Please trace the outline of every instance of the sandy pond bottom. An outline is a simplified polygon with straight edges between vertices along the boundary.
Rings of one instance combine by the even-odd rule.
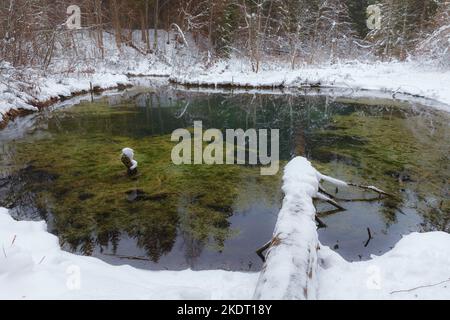
[[[342,203],[348,211],[331,214],[326,213],[331,207],[318,203],[319,214],[328,227],[319,230],[320,240],[350,261],[366,260],[372,255],[387,252],[403,235],[416,231],[449,231],[449,168],[450,134],[448,114],[405,103],[379,100],[330,99],[324,96],[292,96],[214,93],[194,93],[161,87],[150,90],[131,90],[120,95],[111,96],[42,114],[30,116],[26,134],[13,138],[13,124],[0,132],[0,205],[12,209],[10,213],[18,219],[47,221],[50,232],[55,233],[66,250],[98,257],[112,264],[129,264],[140,268],[160,270],[182,270],[190,267],[195,270],[215,269],[257,271],[263,264],[253,251],[270,239],[281,202],[281,173],[272,177],[260,177],[258,166],[174,166],[169,156],[174,145],[170,140],[171,131],[180,128],[191,128],[195,120],[202,120],[204,128],[228,129],[280,128],[280,152],[282,165],[296,155],[306,155],[320,171],[339,178],[363,184],[374,184],[394,194],[396,198],[371,201],[373,195],[353,190],[329,190],[342,198],[366,200]],[[138,177],[132,179],[126,176],[120,160],[120,150],[124,147],[134,148],[140,165]],[[374,238],[367,244],[368,227]]]

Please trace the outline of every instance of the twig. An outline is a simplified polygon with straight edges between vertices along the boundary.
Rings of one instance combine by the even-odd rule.
[[[344,211],[345,210],[337,209],[332,209],[334,210],[329,210],[321,212],[317,212],[317,215],[321,217],[324,217],[332,215],[336,213]]]
[[[178,119],[182,118],[185,113],[187,110],[190,104],[190,100],[189,103],[188,101],[180,115],[174,117],[177,119]]]
[[[372,239],[373,239],[370,228],[368,226],[367,230],[368,234],[369,237],[364,246],[365,247],[367,247],[371,240]]]
[[[330,198],[324,194],[320,193],[322,192],[317,192],[316,197],[316,198],[324,201],[330,204],[343,211],[347,210],[346,209],[340,205],[334,200]]]
[[[331,194],[326,190],[322,187],[319,187],[319,191],[324,194],[328,196],[330,198],[334,200],[342,201],[347,202],[366,202],[379,201],[380,199],[379,197],[373,198],[357,198],[349,199],[336,197],[336,196]]]
[[[14,235],[12,242],[10,247],[12,247],[14,244],[17,237],[17,235]]]
[[[103,253],[104,255],[118,257],[116,258],[123,259],[133,260],[146,261],[150,261],[152,260],[144,257],[130,256],[119,255],[113,254]]]
[[[386,196],[395,198],[395,196],[380,189],[376,187],[372,186],[368,186],[360,185],[352,183],[348,183],[349,186],[357,187],[358,188],[373,191],[380,194],[380,195],[384,195]]]
[[[265,255],[264,257],[263,252],[267,250],[271,245],[272,244],[272,240],[271,240],[265,244],[260,248],[256,250],[257,255],[260,257],[263,262],[267,261],[266,260]]]
[[[315,220],[318,224],[318,229],[325,228],[327,228],[327,226],[316,214],[315,219]]]
[[[328,197],[332,199],[336,199],[336,197],[328,192],[328,191],[321,186],[319,186],[319,191],[324,194],[328,196]]]
[[[265,255],[264,257],[263,252],[270,248],[272,246],[279,244],[280,242],[279,234],[278,234],[269,241],[260,248],[256,250],[257,255],[261,258],[264,263],[266,260]]]
[[[45,260],[46,256],[43,256],[43,257],[38,264],[40,265],[44,260]]]
[[[7,258],[7,255],[4,247],[2,244],[2,247],[5,258]]]
[[[448,279],[435,284],[419,286],[411,289],[399,290],[390,292],[390,294],[406,292],[411,292],[411,291],[423,288],[425,288],[437,286],[447,282],[450,282],[450,278]]]

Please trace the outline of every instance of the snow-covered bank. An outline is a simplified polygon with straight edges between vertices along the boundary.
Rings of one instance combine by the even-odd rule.
[[[318,181],[325,176],[318,176],[313,168],[304,161],[297,161],[285,171],[285,182],[283,189],[288,195],[280,214],[275,233],[282,231],[287,233],[278,235],[282,243],[273,243],[278,247],[261,274],[213,270],[196,272],[190,270],[180,271],[146,271],[127,266],[112,266],[95,258],[75,255],[61,250],[56,237],[48,233],[45,222],[16,221],[10,217],[7,210],[0,207],[0,299],[237,299],[266,298],[296,298],[302,296],[313,299],[450,299],[450,234],[442,232],[414,233],[403,237],[391,251],[381,256],[374,256],[369,261],[349,263],[329,248],[319,243],[313,220],[315,210],[311,198],[315,194]],[[291,290],[303,290],[298,294],[285,294]],[[301,216],[296,210],[304,210]]]
[[[421,103],[450,113],[450,71],[435,69],[429,66],[423,66],[413,63],[377,63],[373,64],[351,63],[326,66],[307,66],[293,71],[285,67],[273,68],[256,73],[249,71],[247,64],[230,61],[216,64],[213,68],[203,69],[197,66],[187,70],[171,67],[160,62],[152,63],[143,56],[121,66],[117,57],[108,64],[101,65],[92,73],[49,74],[44,76],[30,69],[26,80],[15,73],[14,69],[3,65],[0,80],[0,124],[2,119],[15,114],[12,110],[37,111],[36,105],[43,105],[56,101],[62,97],[67,98],[79,93],[91,91],[91,89],[102,90],[131,85],[130,76],[169,76],[170,81],[183,85],[216,87],[275,88],[286,88],[315,87],[344,89],[347,96],[352,97],[367,96],[383,94],[388,97],[408,100],[408,97],[415,99],[422,98]]]
[[[46,224],[42,222],[15,221],[8,214],[6,209],[0,208],[0,245],[3,249],[0,255],[0,299],[251,299],[258,275],[254,273],[245,273],[222,271],[193,271],[189,270],[173,272],[169,271],[150,271],[140,270],[127,266],[112,266],[95,258],[75,255],[61,250],[56,237],[46,232]]]
[[[391,251],[379,257],[373,255],[370,261],[348,263],[337,253],[319,243],[314,220],[316,211],[313,204],[313,198],[326,198],[319,190],[321,179],[343,187],[349,186],[344,182],[322,175],[304,157],[296,157],[288,163],[284,170],[283,183],[284,198],[275,229],[273,242],[267,253],[267,260],[258,281],[255,297],[259,299],[406,299],[450,299],[450,234],[442,232],[414,233],[404,237]]]
[[[56,54],[48,68],[36,67],[16,68],[4,61],[0,61],[0,128],[9,119],[26,112],[38,111],[39,107],[48,106],[62,99],[67,99],[79,94],[93,91],[97,92],[109,89],[125,87],[131,85],[130,77],[148,76],[169,77],[171,69],[164,60],[172,54],[173,45],[165,45],[167,34],[164,30],[160,30],[158,42],[164,50],[166,56],[145,55],[138,50],[142,45],[139,32],[133,32],[133,36],[136,47],[124,46],[119,51],[114,40],[114,36],[105,32],[103,36],[104,38],[103,56],[100,56],[94,40],[85,31],[74,35],[74,42],[77,48],[74,52],[57,46]]]
[[[450,234],[443,232],[431,232],[427,233],[413,233],[403,237],[392,250],[381,256],[374,256],[370,261],[348,263],[328,247],[321,247],[320,254],[321,266],[319,270],[319,299],[416,299],[420,300],[433,299],[450,299]]]
[[[220,63],[209,69],[186,73],[175,73],[170,77],[171,81],[181,84],[199,86],[273,88],[327,87],[350,89],[351,91],[366,90],[373,90],[391,93],[394,98],[400,94],[426,98],[443,103],[438,108],[445,111],[450,112],[450,70],[442,70],[410,62],[406,63],[375,63],[371,64],[357,63],[338,64],[326,66],[308,66],[295,70],[291,70],[286,67],[272,68],[257,73],[251,72],[244,63]]]
[[[150,271],[140,270],[127,266],[113,266],[94,258],[75,255],[61,250],[56,237],[46,232],[45,222],[19,222],[12,219],[8,214],[6,209],[0,209],[0,244],[3,248],[0,254],[0,299],[251,299],[258,280],[258,274],[223,271]],[[406,236],[388,253],[364,262],[348,263],[326,246],[319,249],[318,292],[318,299],[450,299],[450,235],[441,231],[423,234],[415,233]]]
[[[97,72],[90,74],[81,74],[44,76],[32,70],[27,75],[27,79],[21,79],[22,76],[17,74],[15,70],[11,68],[7,71],[3,72],[0,79],[0,122],[7,121],[9,117],[13,117],[24,111],[38,111],[40,106],[46,106],[65,98],[69,98],[77,94],[123,87],[132,85],[130,81],[126,75],[107,72]]]
[[[124,68],[103,66],[93,73],[81,73],[42,75],[30,69],[25,80],[16,74],[14,69],[3,66],[0,84],[0,117],[4,120],[16,114],[15,110],[38,111],[36,106],[49,104],[62,98],[68,98],[74,95],[92,90],[98,91],[132,85],[129,76],[167,76],[171,73],[170,81],[180,84],[198,86],[261,88],[291,88],[310,87],[333,88],[345,89],[348,96],[370,96],[373,89],[373,95],[384,93],[393,98],[403,99],[409,97],[429,99],[429,104],[425,99],[421,102],[433,107],[450,113],[450,72],[417,65],[413,63],[387,63],[367,64],[355,63],[316,67],[310,66],[295,70],[289,70],[284,68],[267,70],[256,73],[250,71],[242,64],[229,62],[225,64],[218,64],[211,68],[204,70],[197,67],[188,72],[181,73],[162,63],[152,64],[143,60],[135,62],[132,67]]]

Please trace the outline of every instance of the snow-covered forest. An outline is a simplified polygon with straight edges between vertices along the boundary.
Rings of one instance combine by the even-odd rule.
[[[0,38],[2,42],[1,59],[17,67],[33,66],[45,69],[62,55],[76,60],[80,54],[76,36],[80,31],[68,31],[63,25],[66,21],[66,8],[76,4],[81,10],[81,25],[92,44],[91,58],[105,58],[105,33],[113,35],[117,51],[129,46],[143,55],[154,55],[163,59],[167,46],[176,39],[180,47],[187,36],[206,67],[219,60],[237,56],[247,59],[256,73],[264,63],[289,63],[293,69],[304,64],[331,63],[351,59],[388,61],[396,59],[402,61],[427,55],[448,67],[449,3],[442,0],[403,0],[399,1],[339,0],[290,1],[284,0],[219,0],[197,0],[179,1],[175,0],[99,1],[62,1],[6,0],[1,2],[0,13],[2,20],[0,27]],[[158,32],[167,34],[165,45],[157,42]],[[140,30],[140,42],[133,38],[133,30]],[[378,5],[379,11],[370,9],[369,5]],[[373,30],[368,29],[371,18],[373,22]],[[168,32],[179,31],[174,38]]]
[[[337,80],[329,71],[324,74],[317,67],[329,66],[333,68],[350,63],[372,64],[377,63],[408,62],[414,67],[449,69],[450,14],[449,3],[443,0],[388,0],[384,1],[334,0],[295,1],[279,0],[203,0],[75,1],[4,0],[0,2],[0,44],[1,78],[0,91],[4,100],[0,106],[4,118],[13,116],[11,109],[32,109],[46,105],[53,99],[82,91],[126,85],[126,79],[121,75],[170,75],[173,81],[183,83],[228,84],[260,86],[289,86],[294,79],[303,84],[323,82],[332,84],[345,79],[343,75]],[[410,88],[418,84],[409,79],[400,91],[417,95],[430,95],[428,88],[420,90]],[[312,74],[301,78],[296,70],[313,69]],[[382,69],[366,70],[365,74],[377,72],[381,77],[386,71]],[[353,66],[349,74],[358,75],[362,66]],[[401,77],[402,70],[396,68],[387,72],[399,72]],[[378,89],[396,90],[399,86],[383,88]],[[415,71],[420,75],[424,69]]]
[[[449,299],[450,229],[449,179],[450,47],[450,1],[437,0],[0,0],[0,248],[0,299],[404,299]],[[255,175],[254,164],[239,166],[175,166],[171,157],[171,132],[182,127],[188,134],[197,119],[221,130],[243,128],[276,129],[281,132],[280,173],[270,178]],[[250,148],[243,139],[243,150]]]

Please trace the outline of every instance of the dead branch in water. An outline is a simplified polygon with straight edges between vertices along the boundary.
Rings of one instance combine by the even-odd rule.
[[[265,257],[263,253],[265,251],[271,246],[272,242],[272,240],[270,240],[270,241],[263,245],[263,246],[256,250],[257,255],[260,257],[263,262],[267,261],[266,260]]]
[[[334,200],[326,195],[321,193],[322,192],[317,192],[315,199],[323,200],[324,201],[343,211],[347,210],[339,204]]]
[[[143,261],[151,261],[151,259],[143,257],[133,256],[129,256],[113,254],[103,253],[101,254],[108,256],[116,257],[120,259],[134,260]]]
[[[346,210],[336,209],[332,209],[334,210],[329,210],[321,212],[317,212],[317,216],[321,217],[325,217],[335,214],[339,212],[345,211]]]
[[[336,195],[333,195],[326,190],[324,188],[320,186],[319,189],[320,192],[326,195],[332,199],[337,201],[350,202],[370,202],[379,201],[380,199],[380,197],[368,198],[356,198],[348,199],[344,198],[336,197]]]
[[[315,222],[316,221],[318,225],[318,229],[325,228],[327,228],[327,226],[316,214],[315,218]]]
[[[370,228],[368,226],[367,230],[368,234],[368,239],[365,244],[364,247],[367,247],[371,240],[373,239]]]
[[[369,190],[378,193],[378,194],[383,195],[394,198],[396,197],[392,194],[386,192],[374,186],[368,186],[360,185],[352,183],[348,183],[349,186],[351,186],[366,190]]]
[[[260,248],[256,250],[257,255],[258,255],[264,263],[266,260],[265,256],[264,256],[263,252],[270,248],[272,246],[278,244],[280,240],[279,235],[277,235],[268,242],[265,244]]]

